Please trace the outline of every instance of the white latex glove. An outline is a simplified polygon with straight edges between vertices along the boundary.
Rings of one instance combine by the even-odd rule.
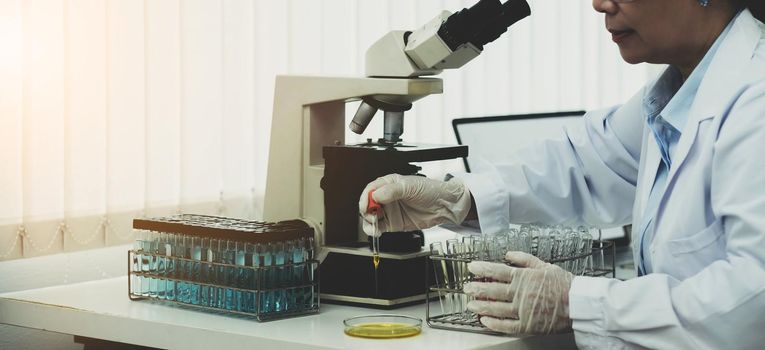
[[[505,260],[517,267],[513,267],[500,263],[477,261],[468,264],[468,270],[479,278],[484,277],[497,282],[471,282],[464,286],[465,293],[478,299],[487,299],[470,301],[467,306],[469,310],[481,315],[480,320],[486,327],[495,331],[516,335],[527,334],[547,334],[571,331],[572,322],[569,316],[568,294],[574,276],[560,267],[544,262],[528,253],[511,251],[506,254]]]
[[[404,176],[397,174],[391,174],[379,178],[368,184],[361,194],[359,202],[359,211],[364,219],[363,228],[368,235],[380,234],[375,231],[375,221],[380,233],[385,232],[411,231],[430,227],[447,222],[459,224],[465,219],[471,207],[470,193],[464,183],[458,179],[453,178],[449,181],[439,181],[420,176]],[[368,193],[374,189],[372,198],[382,206],[382,215],[377,217],[373,214],[367,212]]]

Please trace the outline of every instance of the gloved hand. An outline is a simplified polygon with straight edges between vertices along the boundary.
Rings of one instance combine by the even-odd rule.
[[[368,184],[361,194],[359,202],[359,211],[364,219],[363,228],[368,235],[375,235],[384,232],[411,231],[430,227],[447,222],[458,224],[464,220],[471,207],[471,199],[469,191],[461,180],[454,178],[446,182],[429,179],[421,176],[404,176],[397,174],[391,174],[379,178]],[[371,213],[367,213],[368,193],[374,189],[372,197],[375,201],[382,205],[382,215],[378,217]],[[375,224],[379,229],[379,233],[375,231]]]
[[[467,306],[469,310],[481,315],[480,322],[490,329],[514,335],[529,334],[547,334],[571,331],[572,322],[569,316],[569,307],[568,294],[574,276],[560,267],[544,262],[528,253],[511,251],[506,253],[505,260],[517,267],[513,267],[500,263],[479,261],[468,263],[468,270],[478,277],[488,278],[497,282],[470,282],[464,286],[465,293],[478,299],[487,299],[470,301]]]

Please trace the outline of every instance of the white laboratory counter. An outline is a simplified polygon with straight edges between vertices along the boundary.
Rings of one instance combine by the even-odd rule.
[[[146,301],[130,301],[127,295],[127,276],[0,294],[0,323],[86,337],[159,348],[214,349],[250,348],[255,349],[401,349],[560,349],[575,348],[573,334],[538,337],[514,338],[432,329],[424,325],[421,335],[409,338],[385,340],[375,340],[350,337],[343,333],[342,320],[348,317],[382,312],[378,310],[327,304],[322,304],[319,314],[262,323],[253,320],[208,313]],[[416,305],[392,311],[396,313],[425,318],[425,305]]]

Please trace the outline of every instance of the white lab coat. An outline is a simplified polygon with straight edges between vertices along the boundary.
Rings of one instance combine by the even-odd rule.
[[[652,254],[653,274],[622,282],[603,278],[575,277],[570,292],[570,313],[579,348],[642,347],[660,349],[752,349],[765,347],[765,26],[745,10],[738,16],[715,56],[699,88],[686,125],[673,156],[673,164],[655,220],[655,237],[643,254]],[[640,220],[660,161],[659,151],[646,124],[643,106],[644,89],[624,105],[603,111],[588,113],[581,129],[568,131],[562,141],[547,141],[478,173],[461,176],[474,196],[483,232],[492,232],[506,228],[509,222],[570,222],[580,220],[599,225],[619,225]]]

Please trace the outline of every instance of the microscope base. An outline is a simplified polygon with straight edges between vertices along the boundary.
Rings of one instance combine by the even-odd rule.
[[[321,302],[338,303],[390,309],[423,302],[425,298],[427,288],[426,283],[425,273],[432,273],[432,266],[428,260],[429,252],[421,251],[414,253],[381,253],[380,262],[376,272],[373,265],[371,252],[365,243],[357,247],[344,247],[340,246],[324,247],[330,251],[321,264],[320,270]]]

